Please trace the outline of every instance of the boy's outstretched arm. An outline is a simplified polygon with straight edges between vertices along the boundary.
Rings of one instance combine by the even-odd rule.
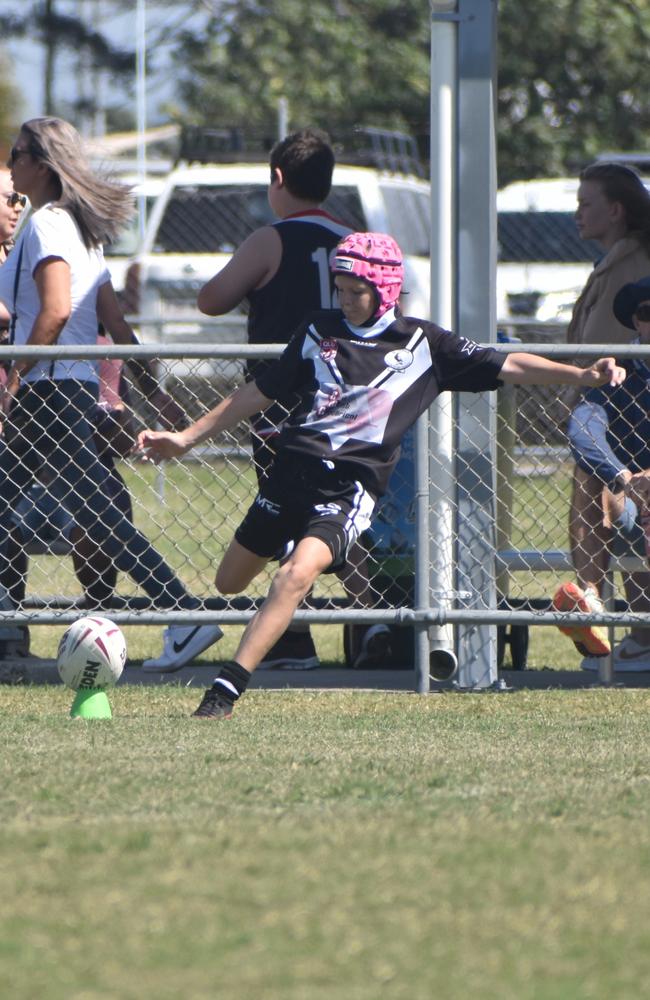
[[[210,411],[186,429],[175,432],[145,430],[138,435],[136,451],[143,452],[155,461],[183,455],[193,447],[203,441],[235,426],[242,420],[268,407],[273,401],[262,394],[253,381],[243,384]]]
[[[505,383],[514,384],[544,385],[549,384],[565,384],[583,387],[595,387],[607,384],[614,386],[620,385],[625,379],[625,369],[617,365],[614,357],[600,358],[588,368],[581,368],[573,365],[555,362],[540,356],[519,352],[508,354],[501,370],[500,377]]]

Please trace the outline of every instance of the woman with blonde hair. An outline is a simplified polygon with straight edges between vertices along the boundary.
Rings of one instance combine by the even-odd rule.
[[[613,307],[615,297],[623,285],[637,281],[650,273],[650,195],[637,171],[620,163],[598,162],[587,166],[580,174],[576,222],[581,238],[598,242],[604,250],[575,305],[567,334],[567,342],[582,344],[630,344],[634,333],[617,318]],[[596,476],[577,465],[574,470],[569,525],[570,548],[578,583],[564,583],[557,592],[553,603],[558,610],[596,612],[603,609],[600,595],[611,557],[610,547],[616,534],[615,520],[624,503],[623,482],[614,494]],[[585,626],[565,630],[585,659],[585,665],[593,665],[593,659],[608,654],[610,645],[605,629]],[[624,584],[629,604],[633,610],[647,612],[650,605],[650,573],[624,574]],[[644,661],[650,670],[650,630],[636,635],[645,636],[642,643],[634,642],[634,656],[637,662]],[[627,637],[624,648],[614,651],[614,669],[624,669],[620,654],[629,661],[631,640]]]
[[[103,257],[102,243],[115,237],[132,212],[130,188],[96,174],[88,164],[79,134],[68,122],[46,116],[23,123],[8,160],[14,187],[28,196],[33,211],[19,236],[14,250],[0,271],[0,299],[12,315],[11,336],[16,345],[95,345],[99,320],[117,344],[132,344],[134,334],[122,315]],[[3,399],[5,445],[0,453],[0,572],[3,566],[12,509],[44,461],[49,459],[65,489],[64,501],[78,524],[161,608],[194,610],[198,605],[166,563],[112,500],[107,470],[96,453],[94,416],[98,397],[98,368],[92,361],[72,359],[40,361],[32,358],[16,360],[9,371]],[[152,671],[177,670],[222,636],[217,625],[199,626],[172,626],[165,631],[163,655],[147,664]]]

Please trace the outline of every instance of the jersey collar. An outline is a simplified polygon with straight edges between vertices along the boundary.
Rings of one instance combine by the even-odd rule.
[[[385,313],[371,326],[356,326],[344,320],[345,324],[354,335],[362,339],[370,339],[378,336],[383,333],[385,329],[395,321],[396,317],[394,307]]]

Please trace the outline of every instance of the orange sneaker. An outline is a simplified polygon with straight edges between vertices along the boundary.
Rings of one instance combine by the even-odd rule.
[[[559,630],[570,638],[583,657],[604,657],[610,653],[611,648],[606,629],[600,626],[592,625],[564,625],[558,625]],[[602,603],[596,592],[590,589],[585,591],[575,584],[570,582],[561,585],[556,592],[553,599],[552,605],[555,610],[561,612],[573,612],[596,613],[604,611]]]

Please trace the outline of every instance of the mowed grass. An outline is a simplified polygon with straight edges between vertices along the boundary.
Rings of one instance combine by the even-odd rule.
[[[191,592],[202,597],[214,596],[214,575],[221,557],[255,492],[254,475],[250,462],[226,458],[207,463],[168,463],[161,469],[142,463],[122,463],[121,468],[133,497],[136,523],[176,571]],[[517,548],[566,548],[570,477],[568,468],[562,467],[552,476],[515,476],[511,542]],[[560,635],[554,626],[531,627],[528,666],[532,669],[578,669],[581,658],[568,639]],[[80,587],[74,575],[70,557],[38,555],[31,558],[27,593],[40,596],[47,594],[80,595]],[[511,598],[534,597],[550,598],[563,578],[551,573],[517,572],[510,575],[507,591]],[[135,626],[125,628],[130,658],[134,662],[159,654],[161,628]],[[344,657],[341,626],[317,626],[313,629],[319,655],[323,663],[341,663]],[[53,656],[64,627],[33,626],[31,630],[33,654],[47,658]],[[242,627],[227,627],[224,639],[207,656],[232,657]],[[317,596],[342,595],[339,583],[330,576],[321,578],[316,587]],[[131,595],[141,593],[125,574],[119,574],[118,594]],[[259,596],[267,593],[270,577],[266,572],[249,588],[249,594]],[[507,649],[505,665],[510,666],[510,654]]]
[[[2,995],[15,1000],[117,1000],[237,998],[244,1000],[469,1000],[635,1000],[650,994],[649,876],[650,872],[650,691],[615,690],[428,696],[359,692],[248,692],[229,722],[214,724],[188,719],[200,693],[180,688],[118,688],[111,695],[115,719],[103,723],[69,720],[70,694],[62,688],[0,688],[1,769],[0,824],[0,979]]]

